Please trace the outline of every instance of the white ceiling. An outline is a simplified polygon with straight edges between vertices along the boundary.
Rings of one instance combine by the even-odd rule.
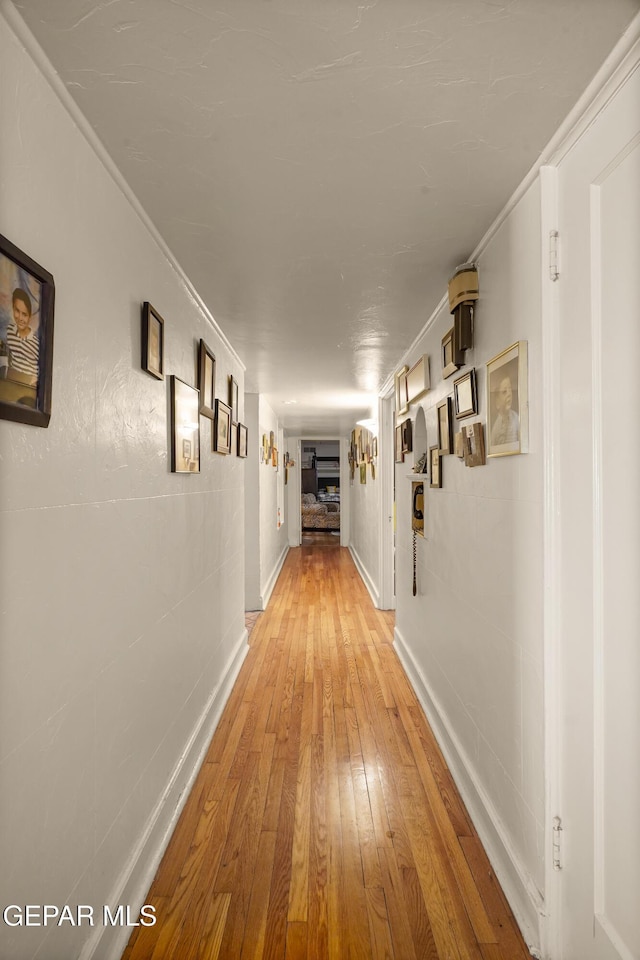
[[[350,431],[441,299],[454,267],[466,260],[640,7],[638,0],[291,0],[13,0],[19,11],[154,223],[246,365],[246,390],[264,393],[290,433],[329,436]]]

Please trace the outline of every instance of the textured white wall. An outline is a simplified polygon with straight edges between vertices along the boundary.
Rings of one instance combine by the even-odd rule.
[[[204,336],[217,357],[217,395],[226,399],[228,373],[243,384],[243,368],[218,335],[179,274],[107,172],[5,22],[0,17],[0,149],[2,232],[55,275],[56,299],[52,418],[47,430],[1,420],[0,655],[0,904],[108,904],[124,890],[132,858],[174,771],[178,775],[167,805],[173,811],[191,771],[178,763],[212,704],[211,697],[244,643],[244,595],[243,459],[212,454],[210,422],[201,418],[202,473],[197,476],[171,475],[168,453],[168,385],[140,371],[140,304],[148,298],[165,318],[166,370],[194,383],[197,339]],[[76,957],[92,928],[9,927],[0,927],[0,955],[18,960],[37,954],[48,960]]]
[[[379,534],[380,512],[380,477],[376,473],[376,479],[372,479],[370,463],[366,469],[366,483],[361,485],[359,465],[356,465],[353,483],[349,484],[348,491],[350,499],[350,533],[349,546],[362,578],[370,593],[374,603],[378,603],[380,584]]]
[[[486,467],[468,468],[454,454],[442,457],[442,489],[425,489],[425,539],[418,538],[418,595],[413,598],[410,513],[411,482],[406,464],[396,465],[397,535],[396,570],[398,645],[435,710],[452,749],[499,830],[505,853],[514,862],[526,895],[532,897],[532,914],[544,887],[543,652],[543,484],[540,285],[540,191],[537,181],[511,212],[479,259],[480,299],[476,315],[474,348],[466,353],[466,368],[476,367],[480,415],[469,419],[487,420],[486,361],[518,339],[529,341],[530,453],[517,456],[488,459]],[[434,319],[409,364],[424,352],[431,356],[431,391],[419,402],[425,410],[429,446],[437,443],[437,403],[453,392],[453,377],[442,380],[441,338],[453,324],[447,308]],[[415,421],[417,407],[413,404],[409,415]]]
[[[261,532],[260,483],[266,469],[260,461],[261,442],[262,434],[259,427],[259,407],[260,399],[258,394],[245,394],[245,418],[248,431],[248,455],[246,461],[245,476],[245,605],[247,610],[262,610],[260,539]]]
[[[260,539],[259,543],[260,563],[260,583],[261,607],[266,607],[288,549],[288,525],[286,521],[286,499],[282,494],[278,497],[278,483],[283,484],[284,475],[282,462],[284,453],[282,432],[276,414],[264,398],[259,397],[259,428],[258,443],[262,443],[262,434],[269,436],[272,430],[278,450],[280,464],[278,470],[270,464],[261,463],[259,470],[259,519]],[[280,503],[281,524],[278,528],[278,507]]]

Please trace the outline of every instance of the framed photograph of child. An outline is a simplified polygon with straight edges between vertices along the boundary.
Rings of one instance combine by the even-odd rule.
[[[489,457],[504,456],[528,452],[528,392],[527,341],[518,341],[487,362],[488,419],[487,424],[487,453]]]
[[[53,342],[55,285],[52,275],[6,238],[0,235],[0,418],[43,427],[48,427],[51,414]]]

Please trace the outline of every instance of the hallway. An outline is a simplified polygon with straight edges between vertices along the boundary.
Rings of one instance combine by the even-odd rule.
[[[418,704],[393,650],[393,613],[375,610],[348,551],[334,543],[314,543],[290,550],[267,611],[259,618],[250,635],[250,650],[146,901],[156,907],[157,925],[136,928],[122,960],[208,960],[238,958],[328,958],[418,960],[524,960],[529,956]]]

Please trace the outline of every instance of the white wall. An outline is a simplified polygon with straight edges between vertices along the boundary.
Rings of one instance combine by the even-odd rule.
[[[397,646],[428,711],[484,838],[501,865],[501,874],[522,923],[534,939],[544,884],[543,542],[543,475],[541,369],[541,287],[540,188],[536,181],[509,215],[479,258],[480,299],[476,313],[474,349],[467,351],[465,370],[475,366],[478,384],[479,418],[487,423],[486,361],[517,340],[529,341],[530,453],[490,459],[484,467],[468,468],[454,454],[442,457],[442,489],[425,488],[425,539],[418,538],[418,595],[413,598],[410,510],[412,459],[396,467],[397,534],[396,538]],[[425,410],[429,446],[437,443],[437,403],[452,393],[455,376],[442,380],[441,338],[453,324],[447,306],[436,315],[408,363],[425,352],[431,357],[431,391],[419,402]],[[415,421],[417,405],[411,405],[410,416]]]
[[[243,369],[175,267],[109,174],[7,25],[0,17],[0,192],[3,234],[55,275],[56,299],[52,418],[48,430],[0,420],[1,502],[0,587],[0,904],[134,904],[146,893],[154,858],[226,695],[225,686],[247,647],[244,626],[243,459],[211,453],[211,422],[201,419],[202,470],[198,476],[171,475],[168,453],[168,387],[140,370],[140,304],[148,298],[165,318],[166,370],[194,383],[197,340],[204,336],[217,357],[217,395],[226,398],[228,373],[236,376],[242,397]],[[71,960],[101,928],[10,927],[0,925],[0,956],[20,960],[35,955],[49,960]]]
[[[261,562],[259,538],[261,534],[261,509],[260,482],[266,469],[260,461],[261,441],[262,436],[259,424],[259,409],[260,399],[258,394],[248,393],[245,397],[245,418],[248,431],[248,455],[246,461],[244,498],[245,504],[245,606],[247,610],[263,610],[262,601],[261,576]]]
[[[283,464],[284,444],[283,435],[276,414],[264,398],[260,395],[258,407],[258,457],[263,434],[269,435],[273,432],[278,451],[279,461],[278,470],[270,464],[260,463],[258,472],[259,520],[259,545],[254,538],[254,543],[259,551],[260,563],[260,597],[257,609],[265,609],[289,548],[288,537],[288,526],[286,520],[286,499],[283,494],[284,480],[284,469]],[[280,526],[278,526],[278,508],[280,508]]]
[[[379,535],[380,515],[380,492],[381,484],[379,472],[373,480],[369,463],[366,468],[366,484],[360,483],[360,467],[356,463],[354,479],[348,486],[350,513],[349,546],[356,565],[375,605],[379,605],[380,579]],[[378,469],[379,461],[376,457],[375,468]],[[346,499],[343,493],[342,500]]]

